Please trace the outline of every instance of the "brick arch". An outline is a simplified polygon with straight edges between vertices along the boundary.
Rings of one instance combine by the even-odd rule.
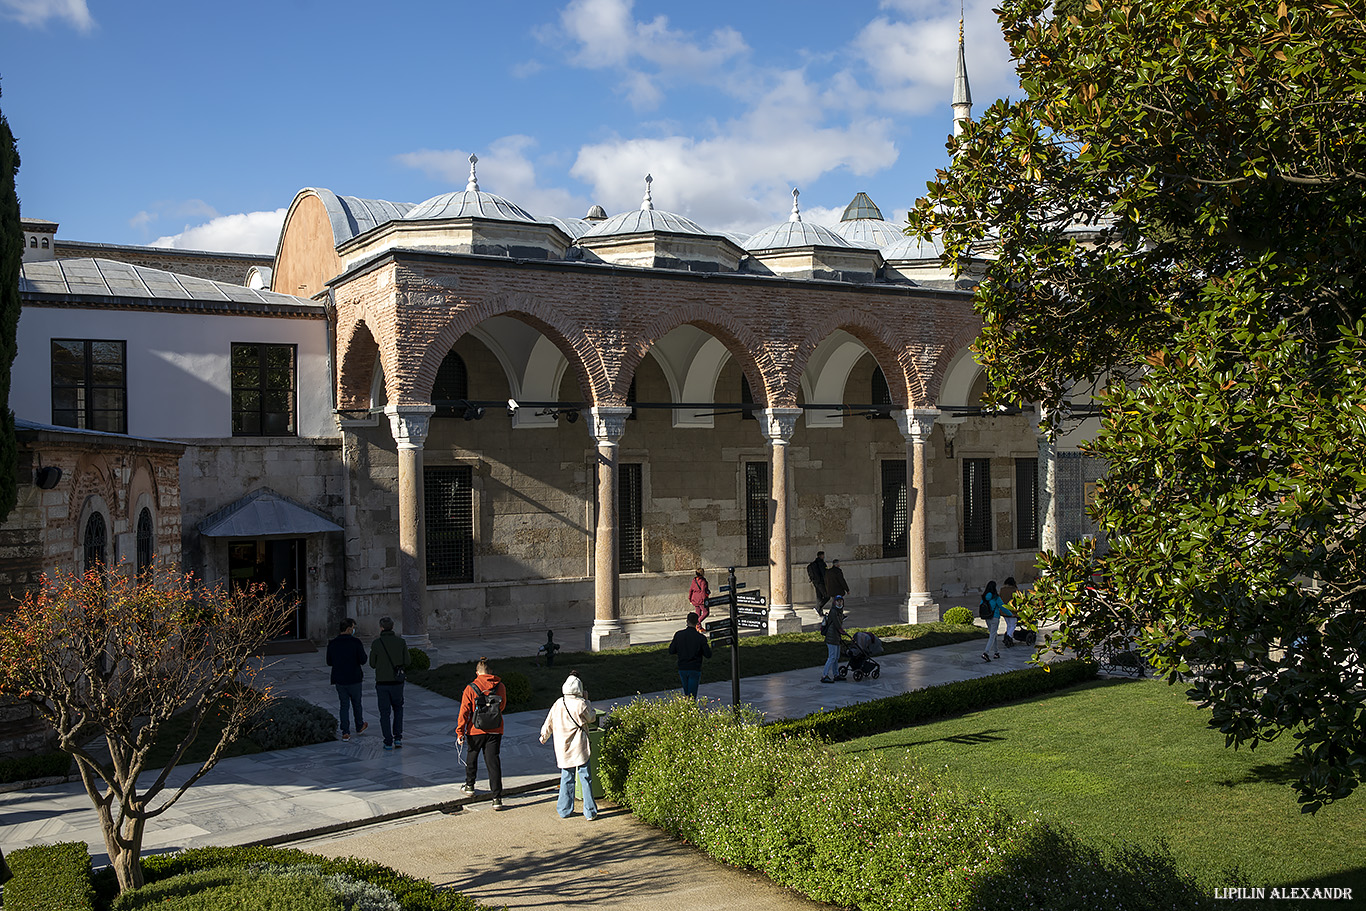
[[[798,404],[795,394],[785,399],[782,393],[790,387],[780,367],[771,357],[764,339],[756,335],[748,324],[730,314],[717,312],[717,308],[700,304],[694,304],[672,309],[641,328],[639,336],[625,343],[620,375],[617,380],[623,395],[644,358],[657,341],[680,326],[690,325],[703,330],[719,340],[740,365],[757,403],[767,407],[790,407]]]
[[[925,380],[928,401],[932,403],[937,402],[942,384],[946,376],[949,365],[959,352],[973,343],[981,332],[981,322],[975,324],[963,327],[954,337],[943,344],[934,360],[931,368],[927,373]]]
[[[159,510],[161,506],[155,469],[150,460],[144,457],[138,457],[132,461],[128,488],[127,501],[128,516],[131,522],[136,521],[136,506],[141,496],[146,495],[154,511]]]
[[[381,356],[379,346],[365,319],[356,317],[344,335],[340,330],[337,335],[337,400],[339,409],[362,409],[370,407],[370,392],[373,382],[376,359]]]
[[[565,356],[575,374],[584,399],[594,405],[625,403],[624,394],[619,402],[609,401],[611,391],[601,353],[583,328],[566,319],[563,310],[542,299],[520,294],[496,294],[484,300],[453,302],[438,330],[427,341],[408,335],[403,343],[405,347],[420,346],[415,358],[416,367],[407,377],[401,394],[398,382],[391,384],[390,399],[428,402],[441,362],[457,340],[481,323],[495,316],[508,316],[525,323],[545,335]]]
[[[799,379],[819,343],[837,330],[845,331],[867,347],[885,376],[893,401],[900,407],[926,407],[925,387],[919,372],[916,349],[896,342],[891,338],[897,334],[884,322],[875,322],[868,314],[845,308],[825,314],[811,324],[809,333],[800,346],[795,364]]]

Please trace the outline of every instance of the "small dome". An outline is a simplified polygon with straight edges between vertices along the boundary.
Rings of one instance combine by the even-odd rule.
[[[559,228],[572,239],[576,239],[581,236],[592,227],[592,223],[586,219],[574,218],[563,219],[555,216],[547,216],[540,219],[541,223],[549,223]]]
[[[588,211],[583,220],[593,222],[606,220],[608,216],[603,206],[594,204]]]
[[[793,208],[788,220],[768,227],[749,238],[742,246],[748,251],[755,251],[816,246],[851,248],[855,246],[828,228],[802,222],[798,202],[799,190],[794,187],[793,192]]]
[[[871,218],[862,218],[854,220],[843,221],[833,229],[836,233],[853,245],[869,248],[881,248],[897,243],[905,237],[901,226],[884,220]]]
[[[899,261],[940,259],[942,252],[939,243],[923,241],[918,238],[903,236],[900,240],[883,248],[882,253],[884,260],[890,262]]]
[[[585,238],[652,233],[656,232],[713,236],[710,232],[683,216],[654,209],[650,189],[653,178],[647,174],[645,195],[640,209],[621,213],[595,225],[581,236]]]
[[[841,217],[841,222],[869,218],[883,220],[883,216],[880,210],[865,192],[859,191],[847,206]]]
[[[404,220],[425,220],[467,218],[480,218],[492,220],[531,222],[537,221],[529,213],[502,197],[480,191],[475,172],[477,156],[471,155],[469,160],[471,165],[469,181],[464,191],[443,194],[420,203],[403,216]]]

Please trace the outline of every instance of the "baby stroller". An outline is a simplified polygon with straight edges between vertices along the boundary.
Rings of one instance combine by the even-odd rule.
[[[853,680],[857,682],[867,677],[877,679],[880,675],[880,665],[871,656],[884,652],[881,640],[870,632],[861,630],[851,635],[844,636],[844,646],[848,656],[848,663],[838,668],[838,679],[844,679],[852,671]]]

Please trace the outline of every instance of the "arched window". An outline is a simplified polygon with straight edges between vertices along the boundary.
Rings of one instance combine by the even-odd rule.
[[[49,249],[49,238],[43,237],[41,243],[42,249]]]
[[[154,529],[152,515],[150,509],[143,507],[138,518],[136,528],[136,572],[140,576],[152,567],[155,545]]]
[[[890,411],[893,403],[889,387],[884,373],[880,366],[875,368],[871,378],[870,389],[870,397],[873,408],[878,414],[869,417],[890,418]]]
[[[33,248],[37,248],[38,244],[38,240],[35,234],[35,236],[30,237],[29,247]]]
[[[464,417],[465,407],[462,403],[468,399],[468,375],[466,366],[462,358],[452,350],[445,357],[441,363],[432,389],[432,401],[436,408],[435,415],[439,417]]]
[[[104,516],[98,512],[92,512],[87,520],[84,531],[84,571],[88,572],[93,569],[107,565],[107,531]]]
[[[743,405],[750,405],[754,404],[754,400],[751,388],[746,377],[742,373],[741,377],[740,400]],[[741,420],[757,420],[754,409],[746,408],[741,411]]]

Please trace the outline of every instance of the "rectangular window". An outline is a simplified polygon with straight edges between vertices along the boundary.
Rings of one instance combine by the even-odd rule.
[[[643,514],[642,491],[642,465],[638,463],[623,463],[618,466],[618,505],[619,573],[643,573]]]
[[[1038,458],[1016,458],[1016,479],[1017,549],[1038,549],[1040,541],[1040,522],[1038,484]]]
[[[908,498],[906,460],[901,459],[882,461],[882,550],[885,558],[906,556],[908,533]]]
[[[770,559],[770,542],[771,530],[769,508],[771,494],[770,479],[770,465],[766,462],[746,462],[745,467],[746,528],[746,566],[768,566]]]
[[[963,459],[963,552],[987,551],[992,549],[990,459]]]
[[[426,570],[428,584],[473,583],[473,512],[472,469],[468,466],[426,466],[423,472],[426,537]]]
[[[246,343],[232,343],[231,350],[232,433],[236,436],[270,436],[293,435],[297,432],[295,420],[296,354],[295,346]]]
[[[52,339],[51,346],[52,421],[53,425],[116,433],[127,433],[127,398],[126,341]]]

